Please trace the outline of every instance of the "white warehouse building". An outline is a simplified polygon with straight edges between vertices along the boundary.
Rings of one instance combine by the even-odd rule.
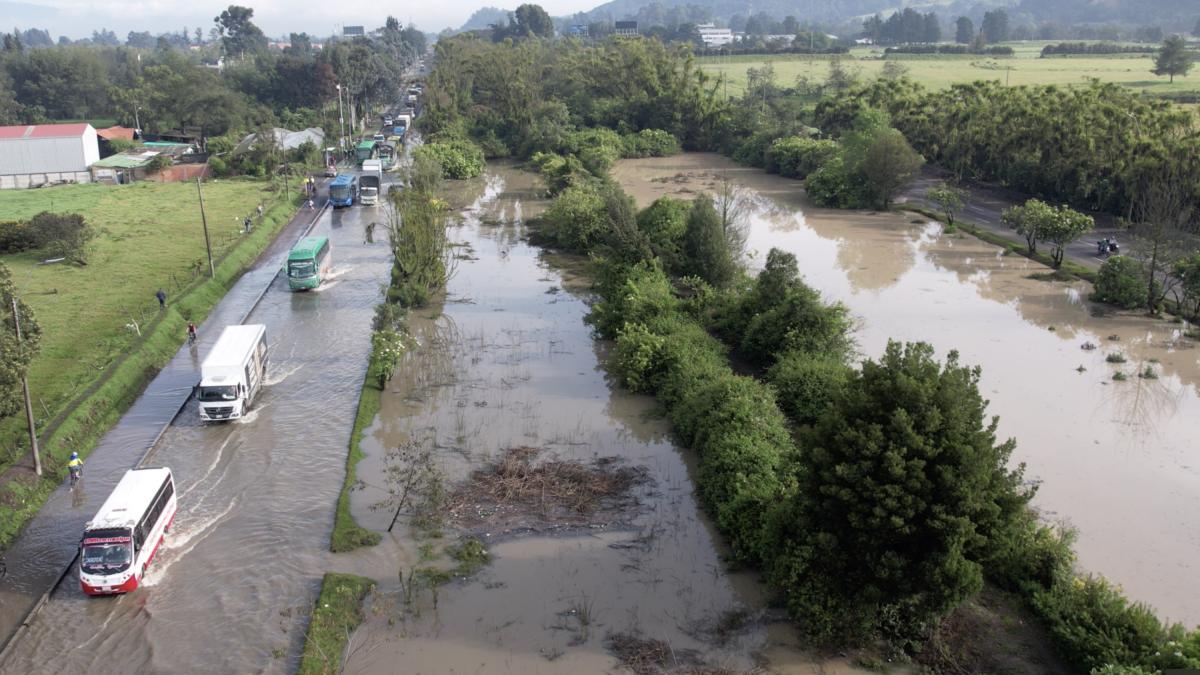
[[[90,182],[91,177],[87,167],[100,160],[97,132],[89,123],[0,126],[0,189],[23,188],[65,182]]]

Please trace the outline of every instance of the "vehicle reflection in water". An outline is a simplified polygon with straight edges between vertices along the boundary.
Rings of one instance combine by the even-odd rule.
[[[1077,548],[1082,566],[1122,584],[1132,598],[1152,604],[1164,618],[1200,623],[1200,585],[1193,583],[1200,566],[1200,512],[1195,508],[1200,476],[1200,353],[1178,325],[1133,314],[1113,314],[1082,300],[1091,292],[1089,284],[1036,280],[1047,268],[964,234],[943,234],[941,227],[910,215],[815,209],[804,203],[801,183],[745,169],[716,154],[687,154],[668,158],[618,161],[613,174],[642,207],[664,193],[686,199],[717,184],[716,176],[730,175],[745,188],[774,203],[774,208],[748,214],[752,265],[760,265],[771,246],[796,254],[804,279],[831,300],[844,302],[858,318],[857,344],[863,356],[878,357],[889,339],[930,341],[941,354],[958,349],[962,362],[982,366],[981,391],[991,402],[988,412],[1000,416],[999,436],[1017,438],[1014,461],[1027,463],[1027,477],[1041,483],[1034,503],[1048,520],[1064,520],[1080,530]],[[1127,362],[1110,364],[1105,358],[1118,352]],[[1155,379],[1138,377],[1149,368]],[[1112,380],[1118,370],[1126,380]]]

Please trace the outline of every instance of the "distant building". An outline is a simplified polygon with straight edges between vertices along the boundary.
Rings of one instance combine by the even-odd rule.
[[[75,124],[59,124],[0,126],[0,189],[20,188],[66,182],[90,182],[89,166],[100,159],[97,132],[89,123]]]
[[[718,47],[730,44],[735,40],[733,32],[728,28],[718,28],[712,23],[698,25],[697,30],[701,40],[706,48]]]
[[[567,34],[573,37],[588,37],[589,33],[589,29],[587,25],[580,24],[576,24],[569,27]]]
[[[638,36],[638,21],[615,21],[615,34],[622,36]]]
[[[348,25],[343,27],[343,36],[349,37],[358,36],[364,36],[365,34],[364,26],[350,26]]]

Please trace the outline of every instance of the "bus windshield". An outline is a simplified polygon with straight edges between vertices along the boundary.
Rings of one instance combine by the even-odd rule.
[[[350,196],[350,189],[349,185],[340,186],[334,185],[329,188],[330,196],[332,199],[343,200]]]
[[[313,276],[316,272],[315,262],[310,259],[305,261],[289,261],[288,272],[289,277],[294,278],[304,278]]]
[[[132,543],[129,537],[85,540],[81,556],[81,569],[87,574],[110,574],[122,571],[128,567],[132,560]]]
[[[235,386],[230,385],[228,386],[206,386],[200,388],[199,401],[230,401],[238,399]]]

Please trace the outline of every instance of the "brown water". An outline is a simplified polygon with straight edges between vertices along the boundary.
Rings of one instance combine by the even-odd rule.
[[[828,298],[846,303],[859,320],[857,339],[861,355],[878,358],[889,338],[928,341],[942,354],[957,348],[964,363],[982,366],[981,388],[1000,420],[999,434],[1017,439],[1014,461],[1027,463],[1027,477],[1042,483],[1034,503],[1048,520],[1065,521],[1079,529],[1077,549],[1082,567],[1122,584],[1129,597],[1152,604],[1162,616],[1194,625],[1200,621],[1200,477],[1200,352],[1178,325],[1132,315],[1095,316],[1087,283],[1042,282],[1027,277],[1047,269],[968,236],[943,234],[939,225],[905,215],[815,209],[805,203],[798,183],[736,165],[717,155],[691,154],[669,158],[620,161],[613,174],[642,207],[663,194],[691,199],[698,191],[713,191],[725,176],[747,190],[750,266],[760,266],[771,246],[796,254],[804,278]],[[1128,363],[1107,364],[1106,355],[1121,351]],[[1147,365],[1158,374],[1157,380],[1136,377]],[[1111,381],[1118,369],[1128,375],[1128,382]],[[1086,341],[1100,347],[1091,352],[1080,348]]]
[[[488,538],[493,561],[474,577],[406,598],[398,578],[423,563],[422,544],[436,552],[458,536],[449,530],[443,539],[416,539],[404,520],[380,547],[335,557],[334,566],[376,578],[380,586],[370,599],[367,622],[352,636],[346,668],[347,673],[393,673],[401,662],[406,672],[607,672],[618,666],[603,644],[609,634],[627,632],[668,642],[680,657],[744,670],[761,664],[777,672],[842,672],[853,670],[843,661],[819,662],[797,649],[791,627],[778,615],[765,611],[762,590],[751,574],[729,572],[718,536],[697,506],[689,452],[674,446],[651,398],[629,395],[613,383],[603,369],[606,345],[595,341],[583,320],[588,310],[570,261],[550,259],[522,241],[523,219],[542,209],[533,175],[492,166],[486,178],[461,185],[461,223],[450,229],[462,255],[443,307],[414,313],[409,325],[421,346],[409,353],[383,398],[381,413],[364,438],[365,459],[357,471],[368,487],[354,494],[353,509],[362,525],[385,530],[391,514],[368,508],[381,498],[380,475],[384,451],[415,438],[436,444],[440,469],[452,483],[511,446],[536,446],[548,455],[588,462],[598,457],[619,457],[629,465],[646,467],[653,482],[636,488],[641,508],[622,523],[590,530],[524,532]],[[744,613],[736,628],[717,631],[719,621]]]

